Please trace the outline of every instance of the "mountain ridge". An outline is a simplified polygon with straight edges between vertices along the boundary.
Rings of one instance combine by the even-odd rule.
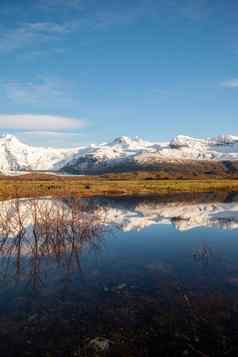
[[[183,135],[179,135],[168,142],[149,142],[137,137],[131,138],[124,136],[118,137],[109,143],[95,144],[66,149],[62,148],[36,147],[22,143],[16,136],[8,134],[0,135],[0,171],[4,174],[10,174],[19,171],[63,171],[82,174],[94,174],[114,171],[126,171],[149,168],[153,170],[154,168],[159,170],[162,163],[173,164],[180,164],[192,162],[226,162],[225,170],[229,171],[235,168],[228,162],[238,161],[238,136],[232,135],[222,135],[214,138],[204,139],[199,139]]]

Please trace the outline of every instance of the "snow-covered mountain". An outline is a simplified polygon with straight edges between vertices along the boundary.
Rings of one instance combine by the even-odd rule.
[[[174,163],[179,163],[190,160],[201,161],[233,161],[238,160],[238,136],[222,136],[212,139],[196,139],[189,137],[180,135],[168,142],[162,143],[153,143],[137,138],[133,139],[126,137],[121,137],[108,144],[97,146],[76,155],[73,160],[68,162],[65,168],[71,172],[86,173],[99,173],[112,170],[121,171],[125,170],[127,171],[147,167],[151,169],[154,165],[166,162]]]
[[[137,137],[133,138],[129,138],[124,136],[117,138],[111,142],[98,145],[90,145],[86,147],[80,147],[69,149],[44,148],[27,145],[18,140],[15,136],[9,135],[2,135],[0,138],[0,172],[8,174],[18,171],[57,171],[63,169],[67,171],[78,173],[94,173],[108,171],[118,168],[133,169],[147,165],[157,164],[163,162],[183,162],[187,160],[204,161],[233,161],[238,160],[238,136],[226,135],[221,136],[211,139],[197,139],[185,136],[178,136],[169,142],[163,143],[154,143],[143,140]]]
[[[4,135],[0,137],[0,171],[4,173],[9,173],[17,171],[44,170],[57,170],[64,166],[70,160],[79,152],[79,148],[73,149],[57,149],[49,148],[33,147],[25,144],[18,140],[15,136],[11,135]]]

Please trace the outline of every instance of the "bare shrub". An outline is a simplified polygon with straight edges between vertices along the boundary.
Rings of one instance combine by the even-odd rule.
[[[1,262],[4,267],[2,278],[8,274],[14,275],[18,279],[27,278],[35,288],[42,284],[42,267],[46,260],[62,267],[67,275],[76,269],[80,271],[80,256],[83,250],[92,248],[96,249],[100,246],[105,228],[102,215],[97,209],[81,203],[77,200],[73,198],[63,200],[43,199],[17,199],[1,203],[0,212],[0,254],[2,257]]]

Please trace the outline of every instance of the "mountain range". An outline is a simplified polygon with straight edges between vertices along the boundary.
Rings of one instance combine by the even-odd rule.
[[[125,136],[119,137],[111,142],[97,145],[93,144],[88,146],[80,146],[68,149],[48,148],[32,146],[23,143],[15,136],[7,134],[0,136],[0,172],[3,174],[13,174],[17,172],[42,171],[52,171],[57,172],[62,171],[74,174],[97,174],[109,172],[117,172],[143,170],[169,170],[173,171],[173,167],[180,167],[182,170],[174,170],[180,174],[189,168],[197,166],[202,173],[210,171],[216,173],[216,171],[230,174],[238,172],[238,136],[230,135],[224,135],[209,139],[198,139],[186,136],[180,135],[167,142],[152,142],[146,141],[137,137],[131,138]]]

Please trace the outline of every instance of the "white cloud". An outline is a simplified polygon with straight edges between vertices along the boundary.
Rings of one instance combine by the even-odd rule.
[[[235,79],[228,80],[221,83],[222,86],[228,88],[238,88],[238,78],[233,78]]]
[[[60,33],[59,34],[70,32],[70,28],[69,23],[61,24],[60,24],[53,22],[36,22],[34,23],[29,23],[25,24],[23,28],[24,28],[30,32],[35,33],[41,33],[56,34]]]
[[[35,131],[53,131],[76,130],[81,128],[85,126],[85,122],[78,118],[67,117],[61,116],[45,115],[23,114],[0,114],[0,130],[12,130]]]
[[[46,79],[42,78],[44,79],[40,79],[29,81],[14,81],[16,80],[2,82],[0,87],[1,87],[3,91],[3,95],[7,97],[11,102],[23,104],[52,103],[59,105],[66,104],[72,104],[73,100],[73,97],[70,83],[66,81],[62,80],[52,79]]]
[[[69,33],[73,30],[74,24],[70,22],[63,23],[49,22],[31,22],[27,23],[24,23],[12,29],[2,30],[0,37],[0,52],[9,52],[23,47],[30,46],[35,44],[44,43],[52,39],[57,39],[58,37]]]
[[[136,5],[129,5],[123,10],[120,1],[111,1],[109,5],[101,3],[99,7],[94,6],[95,1],[67,0],[38,0],[32,3],[30,10],[36,14],[38,19],[48,19],[44,21],[32,21],[32,17],[25,22],[19,22],[13,27],[6,26],[2,25],[0,35],[0,52],[4,54],[18,50],[24,49],[39,50],[44,49],[48,43],[52,44],[50,50],[59,44],[64,43],[61,40],[73,33],[82,33],[86,31],[95,31],[104,30],[113,26],[125,26],[132,25],[140,21],[145,17],[177,18],[179,15],[192,20],[198,20],[209,14],[210,10],[207,4],[207,0],[183,0],[181,3],[176,0],[171,0],[166,3],[162,0],[138,0]],[[16,15],[24,11],[24,4],[20,3],[16,6],[9,5],[6,9],[7,13]]]

